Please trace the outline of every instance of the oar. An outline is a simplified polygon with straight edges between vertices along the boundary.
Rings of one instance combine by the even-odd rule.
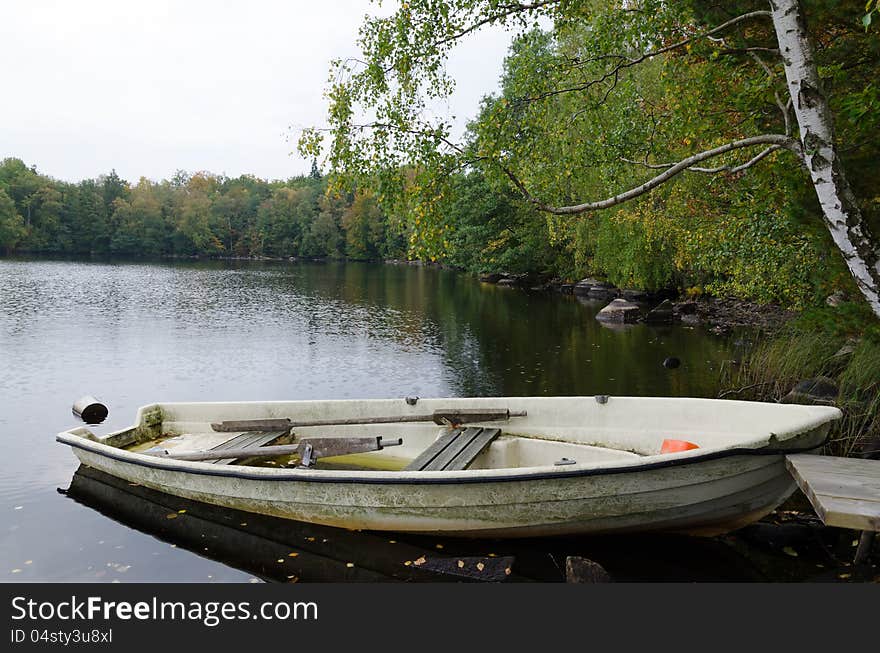
[[[457,425],[467,423],[507,420],[511,417],[523,417],[527,415],[526,411],[511,411],[507,409],[446,409],[437,410],[430,414],[336,419],[294,421],[288,418],[239,420],[226,421],[211,424],[212,430],[220,432],[253,431],[265,431],[284,430],[289,428],[323,426],[379,424],[421,422],[433,422],[439,425],[446,424]]]
[[[231,459],[261,457],[271,457],[298,454],[305,459],[307,454],[312,459],[376,451],[392,446],[402,445],[402,439],[385,440],[380,436],[377,437],[325,438],[313,438],[305,439],[296,444],[217,450],[195,451],[175,453],[173,449],[147,454],[158,457],[184,461],[200,461],[218,459]]]

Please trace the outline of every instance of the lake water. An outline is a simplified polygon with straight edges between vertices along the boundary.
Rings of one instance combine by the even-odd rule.
[[[0,579],[20,581],[182,581],[450,579],[448,574],[410,571],[404,560],[425,550],[463,556],[516,556],[515,576],[553,580],[568,553],[590,554],[622,578],[696,580],[752,577],[753,570],[721,542],[686,538],[603,538],[524,542],[461,542],[352,533],[226,512],[139,490],[78,470],[71,450],[54,442],[54,434],[76,424],[69,407],[81,395],[94,394],[110,407],[110,416],[98,433],[130,425],[138,406],[158,401],[200,401],[427,396],[544,395],[642,395],[715,396],[719,366],[738,355],[734,337],[719,337],[688,326],[606,328],[594,319],[601,303],[580,302],[578,298],[495,287],[453,272],[405,266],[357,264],[206,262],[150,264],[15,260],[0,260],[0,430],[4,456],[0,469]],[[670,371],[660,364],[669,355],[682,359],[681,367]]]

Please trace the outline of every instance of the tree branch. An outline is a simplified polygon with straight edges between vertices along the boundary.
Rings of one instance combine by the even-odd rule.
[[[699,39],[706,38],[731,26],[743,21],[758,17],[770,17],[771,13],[765,10],[760,10],[740,15],[725,22],[712,29],[664,47],[641,54],[634,58],[629,58],[622,55],[602,55],[598,58],[618,58],[622,60],[611,69],[597,78],[578,85],[562,89],[557,89],[521,99],[517,102],[526,102],[537,101],[565,93],[586,90],[612,77],[617,78],[622,70],[639,64],[645,61],[660,55],[683,47]],[[592,61],[588,59],[584,63]]]
[[[486,25],[518,13],[527,12],[535,10],[551,4],[557,4],[562,0],[539,0],[531,3],[514,3],[500,6],[501,11],[476,22],[456,33],[434,42],[434,47],[436,47],[458,39]]]
[[[800,155],[798,142],[789,136],[776,134],[765,134],[734,141],[691,156],[668,167],[665,171],[646,182],[629,190],[601,201],[583,203],[576,205],[557,207],[546,204],[531,195],[523,183],[501,162],[497,163],[526,199],[540,210],[556,215],[571,215],[613,207],[647,193],[700,162],[735,150],[762,144],[768,144],[788,149]],[[771,152],[764,151],[739,168],[743,169],[755,163]]]
[[[763,150],[757,155],[746,162],[736,166],[728,165],[711,168],[695,167],[697,166],[687,168],[687,172],[695,172],[711,174],[716,174],[724,172],[734,174],[745,170],[751,167],[774,151],[782,148],[782,145],[773,145]],[[675,163],[651,164],[646,161],[637,161],[621,157],[621,160],[627,163],[639,165],[652,169],[666,169],[678,164]]]
[[[718,55],[733,55],[757,52],[762,52],[777,55],[781,54],[778,48],[751,46],[750,47],[736,48],[726,48],[718,50]]]

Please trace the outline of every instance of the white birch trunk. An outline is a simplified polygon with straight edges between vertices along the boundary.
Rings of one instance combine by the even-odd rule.
[[[847,181],[837,152],[834,136],[832,115],[821,85],[814,57],[814,48],[806,27],[799,0],[770,0],[771,13],[783,61],[786,78],[800,132],[804,160],[811,177],[827,226],[836,245],[842,253],[849,269],[874,313],[880,318],[880,256]]]

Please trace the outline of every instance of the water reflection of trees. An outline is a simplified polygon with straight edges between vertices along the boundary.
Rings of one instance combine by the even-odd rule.
[[[359,315],[368,336],[391,339],[403,347],[418,347],[440,352],[455,388],[461,395],[536,395],[609,394],[703,396],[714,394],[716,371],[721,361],[732,356],[729,342],[699,330],[682,327],[650,327],[639,325],[621,331],[607,329],[593,318],[602,304],[583,304],[574,298],[553,294],[522,291],[479,283],[455,272],[406,266],[350,264],[305,264],[286,274],[267,279],[268,283],[294,284],[314,302],[341,302],[349,319]],[[678,356],[684,364],[678,370],[663,369],[661,360],[670,355]]]
[[[650,327],[639,325],[623,330],[609,330],[594,319],[602,303],[583,303],[574,298],[551,293],[529,292],[484,284],[454,272],[419,267],[349,263],[257,263],[238,261],[200,261],[166,264],[156,268],[155,283],[128,294],[146,295],[149,306],[126,307],[120,312],[151,312],[160,305],[172,309],[179,328],[203,328],[206,323],[223,329],[238,321],[244,333],[260,324],[303,344],[332,336],[343,342],[375,340],[394,344],[399,350],[437,355],[452,388],[460,395],[546,395],[609,394],[699,396],[714,395],[716,371],[722,360],[731,357],[732,346],[724,339],[684,327]],[[676,370],[663,369],[661,361],[670,354],[681,358],[682,366]],[[346,353],[338,352],[341,366]]]

